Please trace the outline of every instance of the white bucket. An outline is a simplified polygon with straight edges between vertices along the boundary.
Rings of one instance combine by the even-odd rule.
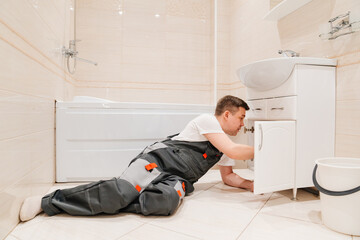
[[[353,235],[360,235],[360,159],[335,157],[337,158],[323,158],[315,161],[317,165],[315,166],[313,174],[313,179],[315,186],[320,192],[322,220],[325,225],[331,229],[343,233]]]

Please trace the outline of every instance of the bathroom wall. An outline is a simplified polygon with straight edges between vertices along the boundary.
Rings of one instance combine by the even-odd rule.
[[[77,71],[75,75],[79,86],[76,90],[76,95],[87,95],[120,101],[133,102],[158,102],[204,104],[209,104],[213,103],[214,45],[213,33],[214,29],[214,0],[208,0],[139,0],[135,1],[127,0],[107,0],[103,1],[89,0],[77,0],[77,38],[82,40],[78,44],[79,57],[99,62],[98,67],[78,61]],[[219,89],[229,89],[228,80],[230,61],[229,45],[230,37],[229,33],[230,7],[230,0],[222,0],[218,2],[219,14],[219,28],[218,61],[219,65],[218,74]]]
[[[70,0],[0,0],[0,157],[0,239],[4,238],[18,222],[18,215],[21,204],[24,198],[30,195],[42,194],[46,193],[54,181],[55,174],[54,139],[54,100],[70,99],[73,91],[74,81],[64,70],[64,61],[61,55],[61,47],[68,42],[70,30],[71,4]]]
[[[336,119],[336,156],[359,157],[360,153],[360,63],[359,59],[360,53],[360,32],[340,37],[334,40],[323,41],[318,37],[320,24],[326,23],[331,18],[356,8],[360,9],[360,0],[313,0],[299,9],[276,22],[264,21],[263,18],[270,8],[270,0],[233,0],[231,8],[231,63],[230,72],[233,83],[238,82],[234,73],[237,67],[254,61],[272,57],[280,57],[276,52],[280,49],[291,49],[306,57],[326,57],[338,60],[337,72]]]

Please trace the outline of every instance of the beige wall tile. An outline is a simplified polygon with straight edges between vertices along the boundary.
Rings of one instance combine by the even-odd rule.
[[[0,51],[5,56],[9,56],[6,58],[0,58],[0,84],[2,89],[7,90],[18,92],[19,90],[23,93],[39,96],[47,98],[52,98],[54,93],[53,94],[54,85],[58,78],[62,78],[62,76],[50,71],[46,68],[37,62],[22,53],[5,42],[0,40]]]
[[[52,128],[30,134],[10,139],[0,141],[0,150],[2,158],[1,164],[1,173],[0,190],[7,188],[32,171],[41,164],[47,162],[54,162],[54,129]],[[53,169],[49,169],[49,171],[53,171]]]
[[[23,0],[21,1],[12,1],[6,0],[0,2],[0,20],[12,28],[16,32],[20,34],[21,36],[51,59],[54,51],[60,52],[60,49],[63,44],[63,38],[58,35],[65,29],[55,26],[60,26],[58,21],[61,19],[57,11],[53,11],[56,15],[48,19],[43,19],[41,15],[47,10],[43,10],[44,1],[38,2],[30,2],[39,6],[36,8],[28,1]],[[48,10],[51,11],[55,9],[53,8]],[[52,27],[56,27],[53,31]]]
[[[19,219],[18,218],[23,199],[28,196],[33,195],[45,195],[50,188],[53,184],[54,178],[54,161],[46,161],[40,165],[28,174],[21,178],[16,183],[1,191],[0,192],[0,203],[2,207],[0,211],[0,238],[4,238],[14,227],[18,223]]]
[[[359,158],[360,154],[360,146],[359,148],[360,136],[358,135],[351,135],[337,134],[336,136],[336,140],[335,155],[338,157],[350,157]]]
[[[6,162],[6,166],[1,166],[0,206],[2,206],[0,212],[0,238],[3,238],[18,222],[19,211],[24,198],[33,195],[40,195],[45,194],[54,182],[55,176],[55,172],[54,141],[49,141],[49,139],[54,139],[54,129],[44,131],[5,141],[0,141],[0,151],[3,158],[2,164]]]
[[[223,16],[225,15],[230,16],[231,12],[231,4],[232,0],[220,0],[222,1],[217,1],[218,5],[217,4],[218,10],[218,14]]]
[[[346,101],[337,101],[336,110],[337,115],[336,120],[336,133],[339,134],[356,135],[360,135],[360,100],[350,100]]]
[[[13,93],[0,90],[0,114],[1,118],[0,133],[0,140],[2,140],[41,131],[45,129],[52,129],[54,126],[54,100],[51,100]]]
[[[1,207],[0,214],[0,239],[4,238],[11,229],[17,224],[19,211],[22,202],[25,197],[36,194],[44,194],[54,182],[55,173],[54,138],[54,101],[71,99],[74,91],[74,78],[68,74],[65,68],[65,61],[61,51],[62,46],[67,45],[71,35],[70,31],[71,27],[70,22],[72,14],[70,8],[71,0],[24,0],[14,1],[6,0],[0,2],[0,114],[1,118],[0,135],[0,150],[2,158],[0,162],[0,203]]]
[[[123,63],[132,64],[160,64],[164,65],[165,64],[165,60],[166,52],[164,48],[157,48],[133,47],[125,47],[124,45],[123,50]]]
[[[127,13],[138,13],[146,15],[153,15],[158,14],[162,15],[166,13],[166,11],[167,1],[159,0],[154,0],[150,1],[146,0],[135,0],[137,1],[129,0],[124,0],[124,11]]]
[[[193,87],[189,87],[185,90],[183,89],[179,89],[169,90],[168,88],[158,89],[151,88],[151,92],[149,89],[145,89],[115,88],[78,88],[75,95],[80,95],[91,96],[109,99],[114,101],[127,102],[125,101],[136,102],[173,103],[196,104],[209,104],[210,101],[212,101],[213,96],[209,90],[205,88],[205,90],[199,89],[194,89]]]
[[[360,64],[354,64],[346,66],[337,68],[337,100],[339,101],[348,100],[359,100],[360,98],[359,89],[360,91]]]
[[[199,67],[210,68],[212,64],[212,60],[210,56],[210,52],[208,51],[201,51],[185,50],[167,49],[166,52],[166,64],[169,66],[177,66],[181,68],[185,66],[194,67]]]
[[[78,64],[76,76],[79,88],[88,88],[83,91],[78,89],[77,92],[84,92],[105,98],[109,97],[129,101],[133,99],[146,99],[155,92],[169,89],[171,93],[177,89],[199,89],[203,92],[205,87],[212,84],[213,61],[212,18],[212,1],[206,0],[166,1],[162,0],[148,1],[123,1],[119,2],[108,0],[102,2],[79,0],[79,12],[77,20],[78,36],[84,37],[85,41],[79,43],[79,55],[92,60],[99,62],[98,68],[87,64]],[[153,101],[174,102],[174,96],[181,96],[176,93],[169,98],[167,94],[161,94]],[[120,98],[111,92],[132,92],[135,97],[125,94]],[[222,62],[227,61],[223,53],[220,57]],[[143,97],[136,97],[136,88]],[[179,102],[184,102],[183,97],[179,97]],[[226,6],[222,11],[225,17]],[[123,98],[128,95],[129,99]]]
[[[155,50],[160,48],[162,49],[166,47],[166,39],[167,33],[163,32],[140,31],[134,31],[128,30],[123,33],[123,46],[132,47],[150,48]],[[171,43],[170,46],[172,45]]]
[[[167,16],[166,19],[166,26],[165,30],[168,32],[179,32],[183,33],[202,34],[207,34],[205,35],[211,34],[211,33],[213,29],[210,24],[211,23],[210,19],[205,19],[189,18],[174,16]]]
[[[168,18],[166,15],[166,17],[160,14],[159,15],[153,14],[129,13],[125,12],[123,19],[123,27],[125,31],[127,30],[145,32],[149,31],[156,32],[164,32],[166,28],[166,24],[165,24]]]
[[[212,51],[213,47],[211,43],[211,37],[210,35],[202,34],[191,34],[187,33],[171,32],[166,32],[166,39],[165,37],[166,44],[166,48],[177,49],[191,50],[198,51]]]
[[[90,7],[85,3],[81,4],[81,0],[77,6],[76,18],[77,24],[77,31],[79,27],[91,27],[95,29],[101,30],[101,28],[106,28],[104,29],[110,30],[110,29],[114,31],[122,29],[123,25],[123,21],[124,17],[123,10],[119,10],[118,6],[114,4],[113,9],[106,9],[94,8]],[[103,2],[99,2],[100,5]],[[78,19],[81,20],[82,21],[78,21]]]

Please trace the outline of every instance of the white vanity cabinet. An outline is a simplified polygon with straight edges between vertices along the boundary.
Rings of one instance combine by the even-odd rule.
[[[253,161],[254,187],[254,193],[258,194],[288,189],[293,189],[294,199],[298,188],[309,187],[313,186],[312,179],[312,171],[317,158],[334,156],[335,128],[335,61],[334,65],[300,64],[295,64],[288,79],[280,85],[270,89],[262,90],[251,87],[246,88],[247,96],[247,102],[250,108],[247,112],[246,134],[248,135],[248,143],[254,146],[255,152]]]
[[[254,193],[256,194],[276,191],[280,190],[293,188],[295,179],[294,180],[295,158],[295,121],[256,121],[254,125],[255,140],[254,144],[255,148],[254,173]]]

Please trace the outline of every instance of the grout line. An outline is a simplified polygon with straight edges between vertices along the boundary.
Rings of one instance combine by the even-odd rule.
[[[183,235],[193,238],[197,239],[201,239],[195,236],[191,235],[181,232],[176,231],[162,227],[161,225],[152,224],[150,221],[148,224],[162,229],[173,232]]]
[[[15,136],[8,138],[4,139],[0,139],[0,143],[4,141],[4,142],[7,141],[14,140],[14,139],[23,137],[35,134],[44,132],[49,131],[53,131],[56,129],[54,128],[46,128],[48,129],[44,129],[39,131],[31,132],[26,134]]]
[[[5,240],[9,237],[11,236],[13,238],[18,240],[22,240],[16,236],[12,234],[12,230],[5,238]],[[14,230],[14,229],[13,228],[13,230]]]
[[[355,51],[341,54],[339,55],[331,56],[328,58],[333,59],[337,59],[337,58],[353,54],[360,53],[360,50]]]
[[[303,219],[299,219],[291,217],[289,217],[278,215],[266,213],[262,213],[262,214],[274,217],[277,217],[287,219],[292,219],[292,220],[304,222],[309,223],[320,225],[324,225],[322,223],[318,223],[309,221]]]
[[[97,83],[101,84],[108,83],[113,83],[120,84],[118,83],[125,84],[146,84],[153,85],[151,84],[175,85],[181,85],[198,86],[205,86],[207,87],[211,85],[211,83],[206,84],[198,83],[190,83],[172,82],[137,82],[139,81],[134,82],[128,81],[129,82],[122,81],[124,82],[114,81],[110,81],[112,80],[106,81],[101,81],[95,80],[97,81],[87,80],[76,80],[80,83]]]
[[[254,216],[246,226],[243,230],[238,236],[236,239],[239,239],[240,237],[246,230],[253,221],[255,218],[264,207],[268,201],[269,201],[271,197],[274,193],[272,193],[263,205],[257,212]]]
[[[44,25],[45,25],[55,38],[56,39],[60,39],[56,32],[54,32],[53,28],[48,23],[42,16],[38,10],[34,8],[34,7],[28,0],[27,3],[29,8],[30,6],[30,10],[31,8],[33,12],[34,11],[36,15],[40,18]]]
[[[191,91],[198,91],[209,92],[209,89],[197,89],[179,88],[155,88],[147,87],[149,88],[139,87],[123,87],[120,86],[116,87],[110,87],[111,90],[112,89],[120,89],[124,90],[129,89],[138,89],[153,90],[157,90],[174,91],[184,91],[182,90]],[[108,86],[76,86],[76,88],[83,88],[81,89],[88,88],[109,88]]]
[[[58,75],[64,80],[74,85],[75,85],[76,79],[71,75],[64,69],[56,63],[50,58],[40,50],[28,41],[21,35],[13,29],[1,19],[0,18],[0,23],[4,25],[7,28],[13,33],[21,39],[26,43],[32,48],[45,58],[51,63],[55,66],[66,75],[70,77],[72,80],[73,81],[68,80],[65,76]],[[44,67],[53,73],[55,72],[48,67],[42,64],[41,63],[40,61],[34,58],[28,54],[24,51],[14,45],[4,38],[0,37],[0,39],[1,39],[6,42],[13,47],[31,59],[39,63]],[[55,73],[57,76],[58,74]]]
[[[192,195],[188,196],[192,198],[188,200],[193,200],[193,197],[197,196],[203,193],[213,187],[220,183],[220,181],[215,183],[214,184],[207,188],[202,190],[199,190],[199,192],[195,194],[195,191]]]
[[[348,66],[355,65],[360,63],[360,61],[356,61],[354,62],[340,65],[337,65],[337,68],[340,68]]]
[[[12,90],[0,88],[0,91],[8,92],[17,94],[21,95],[30,96],[35,98],[39,98],[48,100],[53,101],[54,99],[54,98],[43,96],[39,96],[27,93],[19,92],[20,91],[15,91],[11,89]]]
[[[337,99],[336,103],[337,101],[337,103],[348,102],[360,101],[360,99]]]
[[[67,79],[63,76],[60,74],[49,68],[43,63],[39,60],[34,58],[29,54],[24,51],[16,46],[12,43],[10,42],[6,39],[0,36],[1,41],[2,40],[20,52],[32,60],[36,62],[46,69],[50,72],[51,72],[55,75],[59,76],[62,79],[71,84],[75,85],[74,83]]]
[[[148,223],[146,223],[139,221],[139,222],[143,223],[137,227],[136,227],[128,232],[122,235],[115,239],[116,240],[120,239],[130,233],[133,232],[143,226],[147,224]]]

